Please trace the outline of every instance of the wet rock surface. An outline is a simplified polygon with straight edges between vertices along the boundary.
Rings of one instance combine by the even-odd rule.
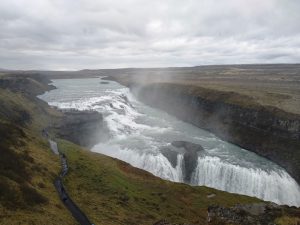
[[[175,147],[179,148],[183,148],[185,151],[183,157],[184,155],[184,181],[187,182],[191,182],[191,178],[192,174],[196,168],[197,166],[198,157],[200,152],[204,151],[203,147],[200,145],[189,142],[183,141],[173,141],[171,144]]]
[[[183,165],[184,181],[188,183],[190,183],[192,174],[196,168],[197,164],[198,156],[205,151],[201,145],[185,141],[172,141],[171,146],[165,147],[161,149],[161,153],[167,158],[174,168],[177,166],[177,160],[178,154],[183,154],[183,160],[184,158]]]
[[[166,157],[174,168],[177,166],[177,157],[179,153],[178,152],[171,149],[167,147],[163,147],[165,148],[161,148],[160,150],[162,154]]]

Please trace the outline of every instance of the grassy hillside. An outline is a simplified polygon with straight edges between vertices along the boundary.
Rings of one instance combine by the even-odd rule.
[[[45,105],[37,100],[34,101],[30,95],[20,91],[13,90],[1,86],[0,91],[0,194],[0,224],[68,224],[74,224],[73,218],[69,214],[57,196],[56,190],[53,185],[53,180],[60,170],[59,159],[51,153],[47,140],[41,137],[41,131],[49,122],[51,110],[44,107]],[[32,88],[36,87],[33,81]]]
[[[133,167],[126,163],[103,155],[82,150],[81,148],[69,142],[63,141],[59,141],[59,149],[65,153],[69,161],[70,171],[65,181],[67,189],[72,197],[85,212],[95,224],[111,225],[114,224],[152,224],[162,219],[166,219],[171,222],[193,224],[205,224],[207,220],[207,207],[210,205],[232,206],[238,204],[261,202],[258,199],[224,192],[205,187],[192,187],[185,184],[175,183],[160,179],[147,172]],[[215,197],[209,198],[210,194],[215,194]]]

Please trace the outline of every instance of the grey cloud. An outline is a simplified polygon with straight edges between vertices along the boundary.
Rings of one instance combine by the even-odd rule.
[[[203,64],[254,63],[296,63],[300,61],[300,2],[296,0],[190,0],[184,1],[176,0],[154,1],[138,0],[125,0],[121,1],[103,0],[96,1],[92,0],[1,0],[0,5],[0,67],[23,69],[71,69],[94,68],[135,67],[181,66],[191,66]]]

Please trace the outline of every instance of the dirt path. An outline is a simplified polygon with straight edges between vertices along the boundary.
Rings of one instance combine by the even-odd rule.
[[[63,184],[62,179],[67,173],[68,171],[68,167],[67,160],[64,154],[60,154],[58,150],[57,143],[54,141],[49,139],[50,146],[53,153],[60,156],[62,168],[60,175],[55,179],[54,184],[55,187],[58,193],[60,198],[66,207],[71,213],[76,220],[82,225],[93,225],[89,220],[87,217],[80,209],[72,200],[69,196]]]

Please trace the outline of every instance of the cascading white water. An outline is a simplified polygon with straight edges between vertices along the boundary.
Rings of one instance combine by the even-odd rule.
[[[170,146],[170,142],[180,140],[187,141],[201,145],[206,150],[198,159],[196,167],[192,175],[191,185],[203,185],[230,192],[243,194],[282,204],[300,206],[300,188],[293,178],[284,170],[275,164],[255,154],[223,141],[210,133],[181,121],[161,111],[147,106],[136,100],[127,88],[115,82],[109,82],[109,84],[100,84],[99,79],[91,79],[54,80],[53,84],[58,88],[39,97],[45,100],[51,105],[66,109],[95,110],[102,113],[109,129],[110,140],[98,144],[90,150],[105,154],[125,161],[136,167],[146,170],[162,178],[177,182],[183,182],[183,155],[178,153],[176,166],[172,166],[169,159],[164,156],[160,151],[162,147]]]
[[[177,165],[174,169],[168,159],[164,157],[161,153],[153,154],[149,152],[140,153],[136,151],[128,149],[121,149],[120,146],[114,145],[99,144],[92,149],[101,149],[101,153],[112,157],[120,159],[129,163],[134,166],[145,170],[151,172],[151,173],[164,179],[170,180],[176,182],[183,182],[182,173],[182,168],[183,156],[178,154],[177,161]]]
[[[221,161],[219,158],[207,156],[205,157],[199,157],[197,167],[192,177],[192,185],[202,185],[234,193],[238,193],[253,196],[280,204],[285,204],[299,206],[300,204],[300,192],[298,184],[284,170],[274,171],[266,171],[259,168],[256,169],[252,168],[247,168],[236,165],[226,163]]]

